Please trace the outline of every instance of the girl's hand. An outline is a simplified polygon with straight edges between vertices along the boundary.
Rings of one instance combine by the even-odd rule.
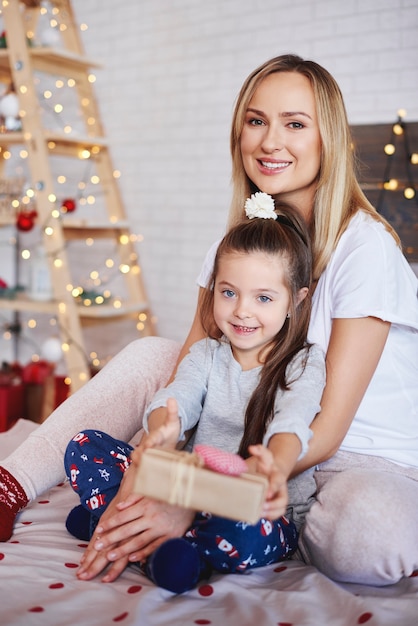
[[[163,424],[144,435],[131,457],[134,463],[139,463],[140,456],[145,449],[159,446],[173,449],[175,448],[179,438],[181,425],[178,413],[178,408],[177,401],[173,398],[168,398],[167,402],[167,406],[165,410],[165,419]]]
[[[285,514],[288,502],[287,476],[285,471],[280,467],[271,451],[261,444],[248,447],[252,458],[248,459],[250,468],[254,466],[257,472],[265,475],[268,479],[268,488],[265,501],[262,512],[262,516],[268,519],[273,520],[278,518]]]

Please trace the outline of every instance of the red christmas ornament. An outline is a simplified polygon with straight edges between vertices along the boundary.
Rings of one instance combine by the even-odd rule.
[[[73,212],[76,208],[76,201],[70,198],[67,198],[62,202],[61,209],[64,213]]]
[[[26,232],[31,231],[34,226],[35,219],[37,215],[37,211],[22,211],[17,215],[16,226],[19,231]]]

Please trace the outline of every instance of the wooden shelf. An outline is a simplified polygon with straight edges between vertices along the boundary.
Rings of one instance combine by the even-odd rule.
[[[117,308],[111,304],[94,305],[88,306],[81,304],[75,304],[79,316],[92,319],[111,318],[118,318],[137,313],[141,313],[147,310],[148,306],[148,302],[133,302],[125,301]],[[16,297],[11,299],[0,297],[0,309],[25,312],[35,311],[41,313],[55,315],[59,304],[58,300],[42,301],[34,300],[26,294],[18,293]]]
[[[78,305],[79,316],[87,318],[95,318],[99,319],[103,318],[116,318],[143,312],[147,311],[148,305],[146,302],[123,302],[121,308],[115,308],[112,304],[92,305],[90,306]]]
[[[107,142],[104,137],[90,137],[73,134],[69,134],[59,133],[45,129],[42,134],[48,148],[51,154],[64,155],[68,155],[72,157],[78,157],[81,150],[89,150],[93,155],[107,148]],[[20,131],[10,132],[0,133],[0,146],[5,147],[12,145],[28,144],[33,140],[33,136],[29,133],[25,133]]]
[[[127,221],[122,221],[99,223],[94,223],[86,221],[82,221],[76,222],[68,220],[62,220],[62,226],[66,240],[75,240],[88,237],[106,239],[119,237],[121,233],[129,233],[129,225]]]
[[[42,72],[53,75],[63,75],[67,77],[76,77],[79,75],[84,75],[91,68],[100,68],[100,64],[85,58],[68,50],[37,46],[31,47],[28,46],[28,51],[32,64],[33,70]],[[9,49],[0,49],[0,78],[10,80],[11,76],[11,57]]]
[[[31,299],[25,294],[18,294],[14,299],[8,299],[0,297],[0,309],[3,309],[13,311],[27,312],[34,311],[41,313],[51,314],[55,314],[57,310],[58,302],[54,300],[48,301],[40,301]]]

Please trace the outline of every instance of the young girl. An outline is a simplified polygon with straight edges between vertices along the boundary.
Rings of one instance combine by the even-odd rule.
[[[183,538],[170,539],[157,548],[148,561],[146,571],[156,584],[177,593],[193,588],[201,577],[207,577],[212,569],[222,572],[238,572],[276,562],[291,555],[296,549],[297,533],[315,489],[311,472],[301,476],[290,489],[290,505],[285,519],[287,503],[287,481],[298,459],[306,453],[310,436],[309,426],[318,410],[324,384],[325,372],[323,353],[317,346],[307,346],[306,341],[310,310],[311,258],[309,236],[300,219],[284,208],[276,218],[273,199],[266,194],[256,194],[246,204],[247,215],[252,219],[233,228],[224,238],[218,248],[210,283],[201,307],[202,324],[210,338],[195,343],[180,365],[175,380],[165,389],[158,392],[145,413],[144,426],[148,432],[132,455],[135,464],[139,462],[142,450],[157,445],[174,448],[195,425],[194,444],[210,444],[222,450],[249,458],[248,464],[269,476],[269,486],[262,520],[252,525],[199,513]],[[100,432],[86,431],[77,435],[69,444],[65,458],[66,471],[87,512],[93,510],[96,520],[105,509],[126,468],[130,447]],[[77,507],[69,516],[66,528],[80,538],[77,519],[85,526],[85,513]]]

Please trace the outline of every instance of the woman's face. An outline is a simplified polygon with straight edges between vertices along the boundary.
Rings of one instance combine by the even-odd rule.
[[[297,72],[277,72],[268,76],[260,83],[249,104],[246,114],[240,142],[242,158],[246,174],[258,189],[296,207],[309,222],[310,222],[321,157],[321,143],[313,91],[309,79]]]

